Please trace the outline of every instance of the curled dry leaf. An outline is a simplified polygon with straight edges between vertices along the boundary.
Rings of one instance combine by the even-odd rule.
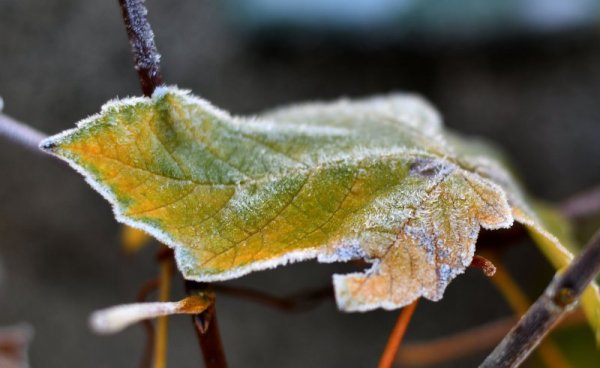
[[[109,334],[119,332],[131,325],[146,319],[151,319],[163,316],[178,314],[200,314],[214,302],[214,294],[210,293],[204,293],[201,295],[195,295],[187,297],[178,302],[159,302],[137,303],[118,305],[94,312],[90,317],[90,326],[94,332],[102,334]]]
[[[421,297],[439,300],[449,282],[471,264],[480,227],[494,229],[510,227],[515,220],[525,225],[558,268],[570,261],[572,255],[539,221],[493,149],[453,135],[443,128],[438,113],[422,99],[409,95],[391,95],[359,100],[345,100],[288,107],[250,118],[237,118],[184,91],[163,86],[150,98],[133,98],[107,103],[99,114],[79,122],[78,127],[45,140],[40,147],[64,159],[87,178],[88,182],[113,204],[117,220],[147,232],[174,248],[178,267],[187,279],[199,281],[225,280],[286,263],[314,258],[324,263],[363,259],[372,264],[365,272],[333,276],[339,309],[350,311],[399,308]],[[598,294],[590,288],[587,312],[598,327]]]

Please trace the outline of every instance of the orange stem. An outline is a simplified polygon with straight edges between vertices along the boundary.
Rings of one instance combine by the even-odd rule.
[[[384,351],[379,362],[378,368],[390,368],[396,357],[406,331],[418,303],[418,299],[404,308],[401,312],[389,338]]]
[[[154,346],[155,350],[154,351],[155,355],[154,364],[154,368],[166,368],[167,364],[167,350],[168,328],[168,316],[158,317],[157,322]],[[171,289],[172,265],[171,259],[166,259],[161,261],[160,266],[159,289],[159,300],[164,302],[169,300],[170,290]]]

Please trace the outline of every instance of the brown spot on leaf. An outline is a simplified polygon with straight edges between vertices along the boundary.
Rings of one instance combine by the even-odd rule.
[[[451,168],[443,162],[437,159],[431,158],[418,158],[411,165],[409,171],[410,175],[415,176],[419,176],[429,178],[433,178],[446,171]]]

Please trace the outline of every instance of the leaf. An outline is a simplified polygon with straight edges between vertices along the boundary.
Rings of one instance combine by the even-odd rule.
[[[151,98],[135,98],[107,103],[99,114],[82,121],[76,128],[45,140],[42,147],[67,161],[87,178],[88,182],[113,204],[117,220],[144,230],[175,249],[177,265],[186,278],[199,281],[225,280],[295,261],[316,258],[323,263],[364,259],[372,264],[367,271],[333,276],[338,306],[345,311],[364,311],[380,307],[391,310],[408,304],[419,297],[440,300],[448,283],[470,265],[480,227],[491,229],[510,227],[516,219],[542,239],[542,248],[570,256],[558,240],[544,230],[506,169],[499,163],[493,150],[445,132],[436,111],[420,98],[408,95],[392,95],[360,100],[306,105],[281,109],[253,118],[236,118],[177,88],[159,88]]]

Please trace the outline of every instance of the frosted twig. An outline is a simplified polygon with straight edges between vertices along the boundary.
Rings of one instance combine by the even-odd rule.
[[[24,147],[35,152],[41,153],[38,146],[41,141],[47,137],[45,134],[0,112],[0,136],[3,136],[14,142],[19,144]]]
[[[157,50],[154,39],[154,34],[147,19],[147,10],[144,4],[144,0],[119,0],[126,29],[134,58],[134,66],[137,71],[141,85],[142,91],[146,96],[150,96],[156,87],[162,84],[162,77],[160,71],[160,55]]]
[[[579,297],[586,287],[600,272],[600,232],[598,232],[586,248],[569,266],[565,271],[557,275],[543,293],[516,325],[485,360],[480,367],[486,368],[493,367],[516,367],[521,364],[561,317],[575,306]]]

